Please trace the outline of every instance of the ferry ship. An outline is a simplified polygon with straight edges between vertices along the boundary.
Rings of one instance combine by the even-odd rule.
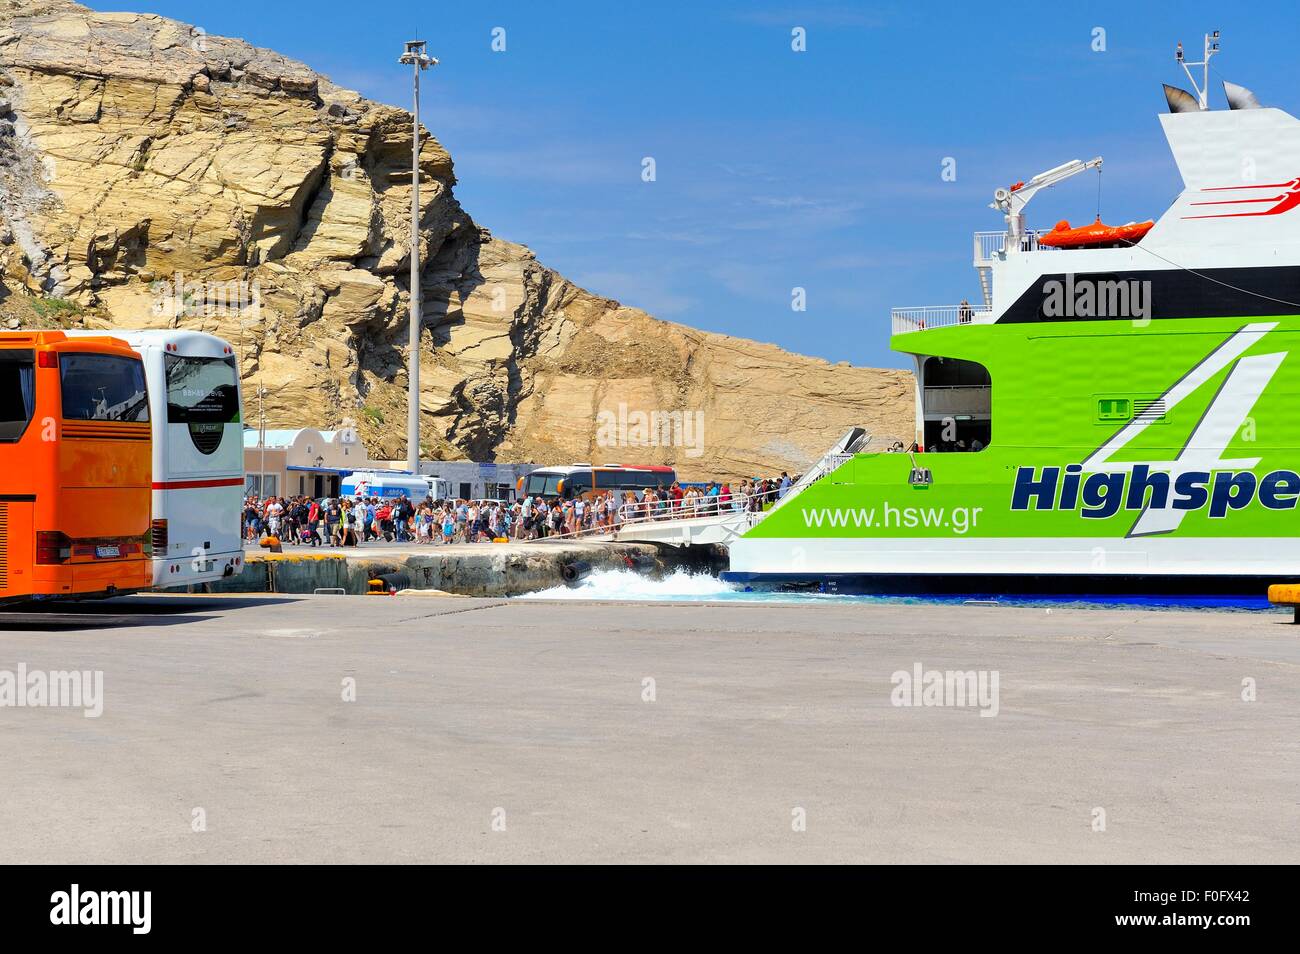
[[[763,517],[730,544],[729,582],[810,585],[834,592],[1265,593],[1266,584],[1300,579],[1300,122],[1281,109],[1261,106],[1250,90],[1224,82],[1227,108],[1208,108],[1208,62],[1219,46],[1213,33],[1200,64],[1203,83],[1187,68],[1197,95],[1166,85],[1169,112],[1159,117],[1185,189],[1154,224],[1041,231],[1026,228],[1024,209],[1036,192],[1102,164],[1075,160],[995,193],[992,205],[1004,215],[1005,229],[974,234],[973,251],[982,293],[970,304],[893,310],[891,347],[912,357],[916,383],[916,433],[897,443],[856,430],[848,434]]]

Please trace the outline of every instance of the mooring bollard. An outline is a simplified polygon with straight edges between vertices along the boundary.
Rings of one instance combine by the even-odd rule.
[[[1268,602],[1281,606],[1291,606],[1294,610],[1292,624],[1300,624],[1300,584],[1276,584],[1268,586]]]

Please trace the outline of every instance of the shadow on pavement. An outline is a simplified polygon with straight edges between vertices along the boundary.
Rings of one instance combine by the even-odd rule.
[[[217,598],[201,595],[180,595],[161,597],[143,595],[101,600],[71,601],[34,601],[0,606],[0,631],[48,631],[176,625],[203,621],[216,618],[214,611],[282,604],[296,601],[293,597],[255,595]]]

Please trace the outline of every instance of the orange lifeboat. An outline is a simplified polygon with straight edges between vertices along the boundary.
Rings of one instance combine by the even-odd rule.
[[[1122,226],[1107,226],[1098,218],[1093,224],[1072,229],[1068,220],[1062,220],[1049,232],[1039,236],[1038,244],[1062,248],[1080,248],[1111,245],[1121,245],[1135,243],[1147,234],[1154,225],[1154,221],[1136,223],[1132,222]]]

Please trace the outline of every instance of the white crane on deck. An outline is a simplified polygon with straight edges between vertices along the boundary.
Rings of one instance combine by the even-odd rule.
[[[1021,182],[1006,188],[997,189],[990,207],[1003,212],[1007,226],[1008,241],[1005,246],[1008,250],[1024,250],[1025,223],[1023,210],[1036,193],[1044,188],[1048,188],[1085,171],[1102,166],[1103,157],[1096,157],[1088,161],[1074,160],[1038,174],[1026,182]]]

